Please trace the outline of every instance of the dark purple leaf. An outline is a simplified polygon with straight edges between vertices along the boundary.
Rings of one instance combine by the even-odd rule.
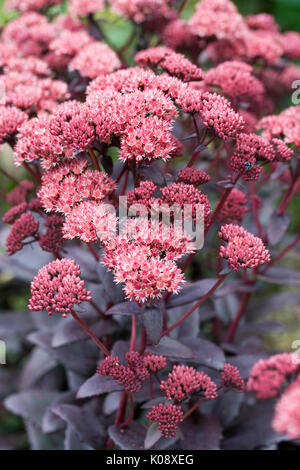
[[[106,155],[102,155],[100,159],[102,165],[105,171],[108,175],[112,175],[113,171],[113,161],[111,157],[112,156]]]
[[[58,392],[53,391],[39,390],[28,390],[10,396],[4,400],[4,404],[6,409],[19,416],[23,418],[31,421],[40,427],[41,427],[42,419],[46,410],[54,400]]]
[[[54,435],[44,435],[39,428],[34,425],[31,421],[25,419],[25,425],[29,442],[30,442],[30,446],[31,450],[63,450],[62,440],[62,436],[58,434]]]
[[[75,396],[73,392],[64,392],[66,393],[59,394],[57,398],[54,399],[51,406],[46,411],[43,417],[42,422],[42,430],[44,434],[52,433],[56,432],[65,428],[66,424],[64,420],[62,420],[57,414],[53,413],[52,408],[60,404],[75,404]]]
[[[209,415],[203,415],[197,418],[197,422],[195,425],[192,420],[188,420],[183,423],[180,427],[185,439],[178,441],[178,445],[180,449],[187,450],[220,450],[220,443],[222,436],[222,430],[220,424],[218,420],[215,416]]]
[[[254,365],[259,359],[264,358],[264,359],[268,357],[266,353],[265,355],[259,354],[243,354],[245,355],[240,355],[236,357],[229,357],[225,360],[229,363],[237,367],[238,368],[241,375],[244,379],[248,379],[251,370]]]
[[[64,323],[56,332],[53,337],[52,341],[52,345],[54,348],[73,343],[78,341],[90,339],[89,338],[86,333],[78,323],[71,317],[64,322]],[[115,330],[115,324],[108,319],[104,319],[96,321],[94,318],[84,318],[85,323],[87,324],[96,336],[102,336],[112,334]]]
[[[264,280],[264,281],[280,285],[300,285],[300,271],[288,268],[280,267],[271,267],[266,274],[257,276],[260,278]]]
[[[99,374],[95,374],[85,382],[79,389],[77,394],[77,398],[84,398],[101,395],[101,394],[121,390],[123,389],[114,381],[110,378]]]
[[[39,379],[51,370],[57,366],[57,362],[54,358],[50,357],[48,353],[40,348],[36,347],[32,351],[28,357],[21,371],[19,385],[21,390],[32,387]]]
[[[193,352],[194,358],[190,361],[202,365],[215,369],[220,370],[224,369],[225,357],[223,351],[217,346],[213,343],[207,340],[200,338],[190,337],[181,338],[182,343],[189,346]]]
[[[163,313],[161,309],[157,309],[153,308],[154,309],[144,309],[142,315],[142,321],[146,331],[147,335],[147,340],[153,344],[157,344],[160,338],[163,328]]]
[[[53,413],[57,414],[58,416],[71,426],[74,431],[77,435],[80,441],[86,443],[90,445],[94,448],[99,449],[103,446],[103,439],[105,435],[105,428],[101,423],[99,418],[92,413],[84,409],[74,405],[63,404],[52,408]]]
[[[146,428],[142,424],[132,421],[129,426],[123,429],[115,425],[110,426],[108,429],[108,433],[110,437],[120,449],[125,450],[144,450],[144,442],[146,434]]]
[[[275,211],[271,216],[267,227],[267,233],[268,239],[271,245],[274,246],[278,244],[283,238],[287,231],[290,224],[291,220],[290,216],[287,214],[278,215]]]
[[[141,406],[142,409],[147,409],[153,407],[151,406],[156,406],[160,404],[160,403],[165,404],[170,403],[166,397],[165,396],[161,396],[159,397],[158,397],[148,401]]]
[[[214,401],[213,405],[214,405],[213,409],[214,415],[218,416],[219,419],[223,427],[226,428],[230,426],[235,418],[238,416],[240,408],[244,398],[244,394],[237,391],[233,389],[228,389]]]
[[[23,336],[29,332],[34,329],[33,323],[28,313],[28,312],[17,313],[13,312],[1,312],[0,319],[0,338],[5,339],[10,337]]]
[[[55,358],[61,364],[75,372],[84,376],[93,370],[95,370],[99,355],[99,351],[92,341],[82,342],[67,345],[57,348],[52,348],[52,339],[53,335],[48,332],[31,333],[28,338],[33,344],[37,344],[48,352],[50,356]]]
[[[183,288],[178,295],[172,294],[169,299],[167,304],[168,308],[176,307],[182,305],[198,300],[202,297],[206,295],[208,291],[212,288],[217,281],[218,280],[213,278],[211,279],[204,279],[196,282],[192,284],[186,284]]]
[[[103,286],[106,295],[109,300],[114,304],[118,304],[124,300],[124,293],[121,284],[116,284],[114,281],[114,276],[112,272],[107,270],[108,269],[99,262],[97,265],[97,270],[98,278],[101,282]]]
[[[93,450],[93,448],[85,443],[81,442],[76,433],[72,427],[68,425],[65,434],[64,449],[67,450],[80,450],[78,451],[87,450]]]
[[[130,316],[139,314],[141,311],[140,307],[138,306],[136,302],[132,302],[128,301],[115,305],[105,312],[106,315],[126,315]]]
[[[272,422],[274,414],[274,402],[270,401],[259,402],[249,409],[247,413],[242,414],[239,424],[234,427],[230,436],[223,440],[222,445],[222,449],[227,450],[252,450],[256,449],[279,442],[283,440],[283,436],[276,433],[272,427]]]
[[[231,293],[239,292],[246,293],[251,293],[255,292],[256,288],[255,286],[247,284],[241,281],[237,280],[227,280],[224,284],[220,286],[220,288],[216,290],[215,297],[217,298],[225,296]]]
[[[163,337],[160,341],[158,345],[153,345],[148,348],[155,354],[163,355],[169,358],[174,358],[184,360],[191,360],[195,358],[193,351],[188,347],[178,341],[168,337]]]
[[[151,448],[160,440],[162,436],[161,433],[158,428],[158,423],[154,422],[148,427],[147,432],[145,437],[144,446],[145,450],[147,450]]]
[[[103,405],[103,413],[107,416],[111,415],[112,413],[116,412],[119,406],[121,396],[122,392],[118,391],[116,392],[112,392],[107,394],[104,400]]]

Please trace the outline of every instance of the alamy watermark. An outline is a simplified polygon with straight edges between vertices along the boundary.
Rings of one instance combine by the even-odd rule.
[[[292,84],[292,89],[296,90],[292,93],[292,103],[295,105],[300,105],[300,78],[299,80],[295,80]]]
[[[112,239],[118,235],[125,236],[132,240],[137,238],[148,237],[154,238],[158,236],[163,240],[169,240],[174,234],[178,238],[185,238],[191,250],[199,250],[203,247],[204,241],[204,212],[205,206],[202,204],[186,204],[180,205],[176,204],[172,205],[154,203],[147,205],[137,203],[128,207],[126,195],[119,197],[119,205],[118,210],[112,204],[106,203],[102,204],[102,217],[98,217],[97,211],[95,214],[94,223],[96,228],[97,234],[100,239]]]
[[[292,360],[295,365],[300,365],[300,340],[295,340],[291,345],[291,349],[296,350],[292,355]]]
[[[5,341],[1,340],[0,341],[0,365],[5,365],[6,363],[6,345]]]

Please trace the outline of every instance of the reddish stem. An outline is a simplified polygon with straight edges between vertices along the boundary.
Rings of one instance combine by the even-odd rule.
[[[40,175],[33,170],[28,163],[24,162],[23,164],[24,166],[30,174],[31,174],[38,184],[42,183],[41,182],[41,178]]]
[[[171,326],[168,328],[161,334],[161,338],[167,335],[176,328],[184,321],[201,305],[205,302],[224,281],[227,275],[228,274],[223,274],[219,279],[212,288],[208,291],[206,295],[199,300],[191,309],[187,312],[176,322]]]
[[[100,260],[100,258],[93,245],[89,243],[87,244],[90,251],[94,257],[97,262],[101,261]]]
[[[137,323],[137,319],[136,315],[133,315],[131,321],[132,321],[131,326],[131,334],[130,345],[130,349],[129,347],[130,352],[133,351],[134,351],[135,347],[136,335]]]
[[[127,396],[129,400],[130,408],[129,415],[126,421],[120,424],[120,427],[123,428],[127,427],[133,419],[134,417],[134,404],[132,396],[133,395],[129,392],[127,392]]]
[[[229,328],[228,333],[227,331],[226,342],[231,344],[234,339],[237,328],[242,317],[248,304],[248,302],[250,298],[250,294],[248,293],[244,293],[242,297],[242,300],[240,306],[234,319]]]
[[[89,328],[85,322],[72,310],[71,309],[71,313],[73,317],[80,325],[86,332],[97,345],[100,350],[104,353],[104,355],[108,356],[111,354],[110,353],[106,347],[104,345]]]
[[[89,302],[92,306],[99,314],[101,317],[105,317],[104,312],[97,306],[93,300],[90,300]]]
[[[268,269],[285,256],[286,253],[290,251],[293,247],[297,245],[297,244],[300,240],[300,233],[294,240],[293,242],[292,242],[282,251],[273,259],[271,261],[262,271],[261,274],[265,274],[268,270]]]
[[[93,150],[89,147],[88,150],[90,156],[94,165],[97,170],[98,171],[100,172],[101,171],[97,157],[95,155]]]
[[[252,181],[250,181],[250,196],[251,206],[254,216],[254,218],[257,230],[258,235],[262,240],[263,236],[262,227],[260,222],[257,205],[255,199],[255,194],[256,194],[254,182]]]

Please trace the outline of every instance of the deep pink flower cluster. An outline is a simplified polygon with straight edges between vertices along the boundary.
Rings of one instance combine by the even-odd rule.
[[[175,52],[171,49],[167,47],[157,47],[155,48],[150,48],[139,52],[135,57],[135,62],[142,67],[156,68],[160,68],[172,75],[184,81],[199,80],[204,79],[204,72],[198,67],[191,62],[183,55]]]
[[[61,3],[61,0],[9,0],[6,5],[7,10],[8,9],[14,9],[18,10],[22,12],[31,11],[38,11],[50,6]]]
[[[30,114],[42,111],[50,111],[55,107],[56,103],[63,101],[67,98],[67,86],[64,82],[50,78],[41,78],[33,73],[24,71],[19,72],[7,70],[7,73],[0,77],[0,85],[5,91],[3,99],[6,105],[8,105],[19,108]]]
[[[53,211],[61,212],[66,214],[70,212],[72,208],[81,202],[86,200],[103,201],[107,195],[111,194],[115,188],[115,184],[113,180],[104,173],[88,169],[88,161],[78,158],[68,161],[44,173],[42,180],[42,186],[38,193],[38,195],[46,211]]]
[[[52,165],[57,164],[64,155],[64,150],[58,139],[51,135],[48,127],[50,118],[47,116],[42,116],[39,118],[34,118],[27,121],[20,127],[18,138],[14,151],[14,156],[15,164],[18,166],[24,162],[41,161],[43,167],[47,169],[51,167]]]
[[[46,228],[45,233],[41,235],[39,240],[39,244],[43,251],[54,253],[62,246],[63,242],[63,225],[64,219],[60,216],[54,215],[47,218],[44,224]]]
[[[52,114],[49,120],[49,130],[51,134],[58,142],[64,150],[65,154],[72,156],[75,150],[83,150],[89,147],[96,137],[93,123],[89,121],[88,109],[83,105],[77,101],[68,101],[59,105],[58,105]]]
[[[22,111],[15,107],[1,106],[0,109],[0,143],[7,141],[14,137],[18,129],[29,117]]]
[[[126,16],[128,18],[133,20],[137,23],[141,23],[163,17],[169,17],[172,15],[172,11],[169,5],[173,0],[109,0],[113,11]]]
[[[245,391],[244,390],[244,381],[240,374],[238,368],[228,363],[226,363],[222,372],[221,373],[221,377],[223,381],[226,386],[230,386],[236,389],[241,392]]]
[[[168,400],[173,400],[177,403],[181,402],[197,391],[203,391],[204,395],[207,400],[213,399],[217,397],[217,385],[212,381],[208,375],[203,372],[196,371],[194,368],[182,365],[173,366],[172,372],[168,374],[168,378],[167,381],[162,381],[159,388],[164,392]]]
[[[235,188],[233,188],[231,192],[218,214],[218,219],[223,223],[232,223],[234,222],[241,223],[244,217],[248,210],[246,206],[247,200],[247,196],[241,191]]]
[[[261,100],[264,93],[264,85],[253,75],[253,67],[243,62],[233,61],[225,61],[216,67],[209,70],[205,77],[205,82],[207,85],[216,86],[220,89],[222,93],[231,98],[235,99],[258,102]]]
[[[75,16],[82,17],[88,16],[90,14],[104,9],[105,4],[104,0],[69,0],[69,8],[70,14]]]
[[[151,181],[146,180],[148,181],[141,181],[138,187],[133,190],[128,192],[127,195],[127,203],[129,207],[132,205],[137,204],[141,204],[145,206],[145,207],[149,207],[151,203],[151,200],[154,204],[156,200],[153,196],[157,188],[157,186]]]
[[[250,134],[243,133],[238,135],[236,143],[236,148],[230,160],[230,166],[232,170],[242,176],[243,180],[257,180],[262,170],[262,166],[258,163],[260,162],[264,163],[271,162],[275,159],[276,155],[275,151],[271,143],[265,138],[254,133]]]
[[[189,185],[194,185],[196,186],[201,185],[207,183],[211,180],[210,176],[204,171],[202,170],[196,169],[189,167],[187,167],[180,170],[177,175],[178,181]]]
[[[22,250],[24,243],[28,238],[36,236],[39,228],[39,222],[35,220],[31,212],[25,212],[20,215],[13,223],[9,234],[6,241],[6,250],[9,257],[18,251]]]
[[[121,67],[121,64],[116,53],[108,46],[104,43],[96,42],[91,42],[82,47],[69,64],[69,70],[77,70],[81,76],[93,79],[102,74],[108,74]]]
[[[62,259],[57,259],[41,268],[31,284],[31,297],[29,301],[28,308],[34,311],[38,311],[46,309],[49,315],[52,315],[53,311],[60,313],[65,317],[70,313],[74,306],[83,302],[91,300],[91,293],[84,288],[84,281],[80,279],[80,268],[74,260],[64,258]]]
[[[298,379],[291,384],[284,392],[279,400],[276,405],[274,418],[273,421],[273,427],[277,433],[287,434],[291,439],[300,439],[300,410],[299,406],[300,400],[300,380],[298,376]]]
[[[190,21],[191,28],[194,33],[202,37],[207,37],[214,36],[220,39],[224,38],[233,39],[239,38],[245,30],[245,26],[243,17],[238,12],[234,4],[228,0],[202,0],[196,4],[196,10]]]
[[[283,385],[289,377],[300,369],[300,365],[294,360],[294,355],[291,353],[282,353],[270,357],[269,359],[261,359],[252,368],[247,385],[247,389],[255,394],[258,399],[267,399],[275,397],[278,395]]]
[[[288,143],[293,144],[298,147],[300,147],[300,106],[294,106],[289,108],[288,108],[278,115],[273,115],[263,118],[258,122],[257,127],[259,129],[263,129],[263,136],[268,139],[270,139],[273,137],[279,138],[284,137],[284,141]]]
[[[126,366],[122,365],[119,358],[111,355],[105,358],[97,368],[97,373],[107,376],[114,380],[126,390],[132,392],[137,392],[141,389],[142,383],[150,377],[150,373],[163,369],[166,365],[166,357],[146,352],[144,355],[140,355],[138,352],[132,351],[126,353],[125,357],[127,364]]]
[[[204,217],[204,222],[207,223],[209,219],[211,212],[209,201],[207,196],[200,190],[191,184],[174,183],[161,189],[161,201],[166,204],[170,206],[177,205],[182,208],[186,205],[191,205],[191,214],[194,219],[197,214],[197,206],[203,205]]]
[[[23,180],[19,182],[19,184],[14,189],[7,193],[6,198],[7,202],[11,205],[17,205],[23,202],[26,202],[26,197],[28,193],[29,192],[33,190],[34,186],[33,182],[28,180]]]
[[[160,404],[157,406],[153,406],[147,416],[150,421],[158,423],[158,427],[163,437],[168,438],[174,437],[179,423],[183,421],[183,413],[180,406],[172,404],[168,404],[164,405]]]
[[[227,260],[230,268],[234,271],[236,271],[241,268],[244,269],[248,268],[255,269],[261,265],[270,262],[270,256],[269,252],[265,247],[261,239],[256,237],[240,226],[231,224],[222,226],[218,237],[227,242],[226,246],[222,245],[220,247],[219,256]]]
[[[75,238],[78,238],[87,243],[96,242],[100,239],[104,242],[111,239],[111,237],[115,234],[117,221],[115,214],[110,211],[110,206],[107,206],[103,203],[92,200],[88,200],[80,203],[76,206],[67,214],[63,228],[64,238],[71,240]]]

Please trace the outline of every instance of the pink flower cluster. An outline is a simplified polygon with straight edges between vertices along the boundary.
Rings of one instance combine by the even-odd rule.
[[[276,405],[274,418],[272,423],[274,428],[276,432],[288,435],[291,439],[300,439],[300,410],[299,406],[300,400],[300,380],[298,376],[298,379],[291,384],[284,392],[279,400]]]
[[[108,46],[104,43],[96,42],[91,42],[82,47],[69,64],[69,70],[77,70],[81,76],[93,79],[97,77],[101,74],[108,74],[121,67],[121,64],[116,53]]]
[[[203,391],[204,395],[207,400],[213,399],[217,397],[217,385],[212,381],[208,375],[203,372],[196,371],[194,368],[182,365],[173,366],[172,372],[168,374],[168,378],[167,381],[162,381],[159,388],[164,392],[168,400],[174,400],[176,404],[181,402],[197,391]]]
[[[245,391],[244,390],[244,381],[240,374],[238,368],[228,363],[226,363],[222,372],[221,373],[221,377],[223,381],[226,386],[230,386],[236,389],[241,392]]]
[[[27,180],[23,180],[19,182],[19,184],[14,189],[7,193],[6,198],[7,202],[11,205],[17,205],[26,202],[26,197],[28,193],[29,192],[33,190],[34,186],[34,185],[31,181]]]
[[[18,10],[22,12],[31,11],[38,11],[50,6],[61,3],[61,0],[9,0],[6,5],[7,10],[8,9],[14,9]]]
[[[158,256],[154,258],[149,246],[142,246],[132,242],[126,244],[126,239],[118,238],[106,246],[106,250],[103,261],[109,268],[114,270],[115,282],[125,284],[124,290],[127,298],[131,300],[136,300],[140,302],[161,297],[163,292],[177,292],[183,282],[184,276],[173,260],[162,259]]]
[[[166,358],[163,356],[157,355],[147,352],[143,355],[141,355],[137,352],[132,351],[126,353],[125,357],[127,364],[126,366],[122,365],[119,358],[111,355],[105,358],[97,368],[97,372],[101,375],[108,376],[125,389],[130,392],[137,392],[141,389],[142,383],[149,378],[151,372],[156,372],[166,367]]]
[[[36,237],[39,227],[39,222],[35,220],[31,212],[27,212],[21,214],[13,223],[9,234],[6,241],[6,250],[8,255],[10,256],[19,251],[23,248],[25,240],[31,237]]]
[[[191,62],[183,55],[175,52],[171,49],[167,47],[158,47],[154,48],[150,48],[139,52],[135,57],[135,62],[142,67],[147,67],[156,69],[160,68],[172,75],[184,81],[201,80],[204,78],[204,72],[198,67]]]
[[[1,144],[13,138],[17,132],[18,128],[26,121],[27,121],[28,117],[24,112],[19,109],[15,107],[1,106],[0,109],[0,142]]]
[[[206,73],[205,80],[206,84],[213,87],[217,86],[221,91],[225,95],[232,99],[236,99],[248,101],[260,102],[265,91],[263,85],[253,74],[254,71],[252,66],[243,62],[235,61],[225,61],[216,67],[211,69]]]
[[[38,311],[46,309],[49,315],[52,315],[53,311],[60,313],[65,317],[70,313],[74,306],[83,302],[91,300],[91,293],[84,288],[84,281],[80,279],[80,268],[74,260],[65,258],[58,259],[42,267],[34,279],[31,284],[31,297],[29,301],[28,308],[34,311]]]
[[[218,214],[218,218],[221,222],[226,224],[236,222],[241,223],[244,217],[248,210],[246,206],[247,200],[247,196],[241,191],[235,188],[233,188],[231,192]]]
[[[252,269],[256,269],[261,265],[270,262],[270,256],[269,252],[265,247],[261,239],[256,237],[240,226],[231,224],[222,226],[218,236],[227,243],[226,246],[222,245],[220,247],[219,256],[227,260],[230,268],[234,271],[236,271],[241,268],[244,269],[248,268]]]
[[[204,171],[202,170],[196,169],[189,167],[187,167],[182,169],[178,172],[177,179],[178,177],[178,182],[184,183],[190,185],[194,185],[196,186],[201,185],[207,183],[211,180],[210,176]]]
[[[104,173],[88,169],[88,160],[77,158],[67,162],[63,163],[47,172],[43,175],[41,188],[38,193],[38,195],[46,211],[51,212],[57,211],[66,214],[70,213],[73,207],[86,200],[91,200],[99,202],[104,200],[106,196],[112,193],[115,188],[115,184],[113,180]]]
[[[105,4],[104,0],[69,0],[69,8],[70,14],[76,16],[80,17],[80,16],[84,17],[87,16],[92,13],[103,10],[105,5]]]
[[[248,391],[254,392],[258,399],[269,399],[277,396],[281,390],[285,382],[289,378],[300,369],[300,367],[294,359],[294,355],[291,353],[282,353],[270,357],[269,359],[260,359],[253,367],[250,374],[247,386]]]
[[[157,406],[153,406],[147,416],[150,421],[158,423],[158,427],[163,437],[168,438],[174,437],[179,423],[183,421],[183,413],[180,406],[172,404],[168,404],[164,405],[160,404]]]
[[[300,147],[300,106],[294,106],[289,108],[288,108],[278,115],[273,115],[263,118],[258,122],[257,127],[259,129],[263,129],[263,136],[268,139],[271,139],[272,137],[279,138],[283,137],[284,141],[290,144],[294,144],[296,147]]]
[[[113,11],[124,15],[128,18],[131,19],[137,23],[141,23],[152,20],[162,17],[168,17],[172,15],[172,11],[169,5],[173,0],[109,0]]]

